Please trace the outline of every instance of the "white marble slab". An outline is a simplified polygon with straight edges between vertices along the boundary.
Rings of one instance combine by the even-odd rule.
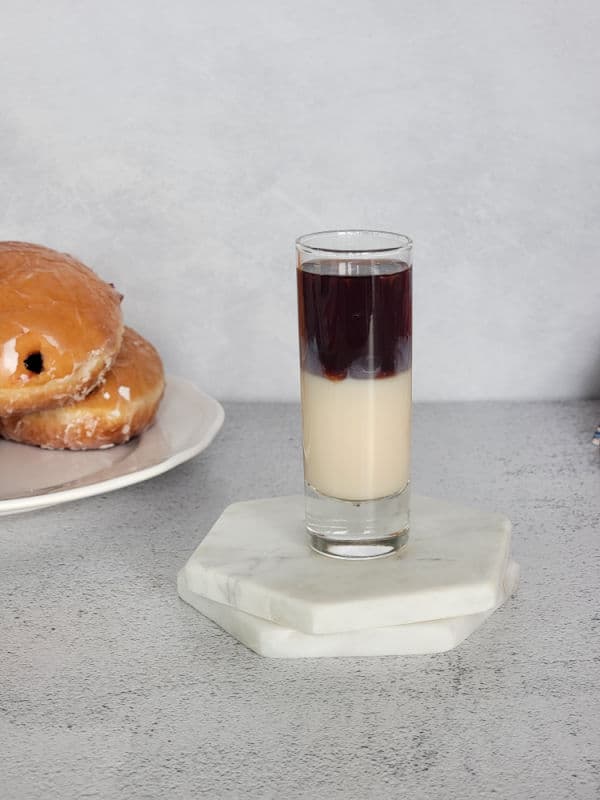
[[[302,495],[234,503],[226,509],[181,571],[184,584],[191,593],[297,631],[318,634],[391,626],[484,613],[496,607],[503,596],[502,581],[508,561],[511,529],[509,520],[501,515],[421,496],[412,496],[411,540],[401,555],[358,563],[322,557],[309,549],[304,531]]]
[[[285,627],[207,599],[188,591],[183,570],[178,577],[178,590],[180,597],[249,648],[260,655],[273,658],[334,657],[432,654],[451,650],[463,641],[482,625],[495,609],[465,616],[409,624],[327,634],[308,634]],[[505,572],[499,606],[516,590],[520,568],[514,561],[510,561]]]

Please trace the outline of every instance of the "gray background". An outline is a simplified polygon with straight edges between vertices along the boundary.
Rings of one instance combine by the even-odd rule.
[[[554,398],[600,395],[598,240],[600,135],[600,4],[581,0],[518,2],[283,2],[114,2],[15,2],[3,2],[0,32],[0,188],[3,205],[0,237],[38,241],[78,255],[124,291],[127,319],[158,344],[169,370],[190,377],[219,398],[296,398],[298,392],[292,240],[300,232],[339,226],[383,227],[412,234],[416,240],[415,395],[417,399]]]

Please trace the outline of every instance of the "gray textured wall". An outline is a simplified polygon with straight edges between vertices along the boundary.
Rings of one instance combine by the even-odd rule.
[[[416,239],[415,395],[419,399],[568,397],[600,394],[600,268],[598,256],[600,196],[600,4],[591,0],[517,2],[295,1],[218,2],[8,1],[3,3],[0,29],[2,238],[23,238],[74,252],[123,290],[128,321],[156,341],[171,371],[187,375],[218,396],[229,398],[295,398],[298,390],[292,241],[298,233],[338,226],[382,227],[409,233]]]

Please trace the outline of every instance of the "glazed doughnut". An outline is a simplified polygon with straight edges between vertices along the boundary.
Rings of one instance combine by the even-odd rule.
[[[152,423],[164,390],[164,374],[160,356],[151,344],[132,329],[126,326],[121,349],[113,366],[99,385],[81,401],[57,408],[24,415],[14,415],[0,420],[0,434],[8,439],[49,449],[85,450],[103,448],[122,443],[139,434]]]
[[[112,285],[104,282],[89,269],[71,256],[41,246],[19,242],[0,242],[0,416],[35,411],[62,405],[85,396],[98,382],[114,361],[121,345],[123,325],[120,303],[122,298]]]

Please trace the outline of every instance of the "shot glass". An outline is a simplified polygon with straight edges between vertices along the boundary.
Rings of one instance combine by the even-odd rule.
[[[324,555],[353,559],[381,557],[399,551],[408,541],[411,420],[412,298],[412,239],[402,234],[369,230],[322,231],[301,236],[296,241],[306,529],[313,549]]]

